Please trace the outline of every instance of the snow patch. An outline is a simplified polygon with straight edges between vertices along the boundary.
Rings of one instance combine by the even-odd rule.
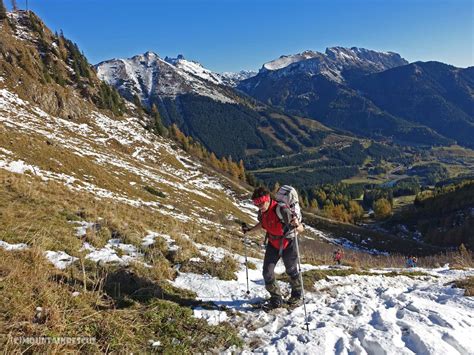
[[[77,258],[69,255],[63,251],[45,251],[45,256],[56,268],[60,269],[64,269],[70,265],[75,261],[79,259]]]
[[[25,243],[11,244],[7,242],[3,241],[0,240],[0,247],[8,251],[17,250],[23,250],[28,248],[28,247]]]

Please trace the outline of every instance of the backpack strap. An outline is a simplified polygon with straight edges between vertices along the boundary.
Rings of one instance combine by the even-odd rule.
[[[280,221],[283,227],[283,231],[284,235],[287,235],[290,230],[295,228],[290,225],[291,224],[286,224],[284,221],[283,216],[281,210],[283,208],[289,209],[291,213],[291,209],[285,204],[281,202],[279,202],[275,209],[276,214]]]

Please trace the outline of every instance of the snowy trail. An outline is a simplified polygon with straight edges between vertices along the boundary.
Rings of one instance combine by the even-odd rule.
[[[378,275],[352,275],[344,277],[334,277],[316,282],[315,287],[316,291],[307,293],[307,307],[310,332],[305,331],[304,310],[302,306],[290,311],[284,309],[269,313],[252,309],[250,304],[267,297],[261,275],[262,261],[257,259],[249,259],[258,266],[256,270],[249,270],[251,297],[246,297],[246,284],[245,269],[241,268],[236,281],[225,281],[206,275],[183,273],[174,281],[175,286],[195,291],[200,299],[227,307],[227,311],[195,309],[195,316],[207,319],[212,325],[226,320],[238,327],[248,347],[243,353],[256,352],[271,354],[423,354],[474,354],[474,345],[471,340],[474,327],[474,297],[463,297],[463,290],[450,287],[447,282],[474,274],[474,270],[463,271],[446,268],[434,269],[416,269],[429,275],[415,278],[404,276],[389,277],[382,274],[395,269],[374,270]],[[316,267],[305,264],[303,269],[328,269],[328,266]],[[289,293],[288,284],[279,282],[283,292]],[[277,272],[284,272],[282,265],[278,265]],[[244,258],[236,256],[242,264]]]

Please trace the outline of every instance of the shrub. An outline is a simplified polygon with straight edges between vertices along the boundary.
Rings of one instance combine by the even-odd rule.
[[[152,187],[147,185],[148,186],[144,186],[144,190],[148,192],[153,195],[163,198],[167,197],[166,196],[164,193]]]
[[[378,200],[374,203],[374,209],[375,217],[378,219],[384,219],[390,216],[392,211],[392,208],[390,202],[386,199],[383,198]]]

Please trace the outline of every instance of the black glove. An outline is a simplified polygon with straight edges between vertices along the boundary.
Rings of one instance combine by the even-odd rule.
[[[241,227],[242,232],[245,234],[252,229],[245,223],[243,223]]]

